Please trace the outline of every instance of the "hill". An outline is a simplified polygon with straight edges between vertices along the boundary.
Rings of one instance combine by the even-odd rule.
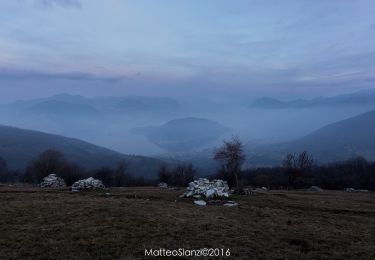
[[[280,144],[253,148],[247,147],[253,162],[257,164],[279,164],[284,155],[290,152],[299,152],[305,150],[313,154],[314,158],[321,163],[343,160],[356,156],[363,156],[371,160],[375,160],[375,140],[374,136],[375,130],[375,109],[363,114],[325,126],[301,138]]]
[[[162,162],[156,159],[142,156],[124,155],[120,153],[98,146],[76,139],[35,131],[22,129],[0,125],[0,156],[7,160],[10,169],[24,169],[28,163],[46,149],[57,149],[63,152],[67,159],[78,164],[87,169],[91,169],[105,166],[110,167],[115,167],[122,160],[126,160],[129,164],[129,170],[138,176],[153,177],[156,175],[158,168]]]

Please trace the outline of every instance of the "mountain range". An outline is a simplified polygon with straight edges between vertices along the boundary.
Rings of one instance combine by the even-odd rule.
[[[12,111],[24,114],[33,114],[61,116],[70,116],[74,117],[79,116],[83,117],[97,115],[117,115],[135,116],[145,114],[155,114],[159,115],[163,113],[169,114],[173,112],[173,114],[179,112],[181,105],[177,101],[171,98],[161,97],[130,96],[118,97],[97,97],[89,98],[77,95],[64,94],[60,94],[51,97],[28,100],[21,100],[0,106],[0,112],[2,111],[11,112]]]
[[[298,99],[287,101],[282,101],[278,99],[267,97],[263,97],[255,100],[250,106],[250,108],[276,109],[297,108],[327,107],[354,106],[371,106],[375,108],[375,90],[370,90],[362,91],[330,97],[320,97],[312,99]]]

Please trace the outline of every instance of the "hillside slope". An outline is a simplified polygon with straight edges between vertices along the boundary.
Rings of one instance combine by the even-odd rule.
[[[156,159],[140,156],[124,155],[120,153],[101,147],[76,139],[35,131],[22,129],[0,125],[0,156],[7,160],[10,169],[22,169],[33,159],[46,149],[57,149],[63,152],[68,160],[75,162],[87,169],[91,169],[106,166],[111,167],[115,167],[120,161],[125,159],[128,162],[130,171],[137,176],[152,177],[156,176],[157,171],[162,162]]]
[[[321,163],[329,162],[339,160],[344,160],[354,156],[364,156],[368,159],[375,160],[375,140],[374,136],[375,130],[375,109],[363,114],[325,126],[301,138],[285,143],[254,148],[248,147],[248,151],[252,158],[251,161],[258,164],[278,164],[286,153],[293,152],[299,152],[305,150],[313,154],[314,158]]]

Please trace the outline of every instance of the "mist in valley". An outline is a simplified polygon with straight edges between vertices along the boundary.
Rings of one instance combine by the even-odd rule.
[[[234,97],[227,99],[204,97],[158,96],[105,96],[89,97],[64,93],[42,98],[15,101],[0,105],[0,119],[2,124],[75,138],[125,154],[133,154],[161,158],[170,162],[183,161],[195,163],[200,170],[207,174],[215,169],[212,158],[212,151],[225,140],[237,135],[246,146],[250,159],[247,165],[253,167],[259,165],[278,165],[282,160],[268,159],[257,160],[258,153],[265,147],[274,150],[273,146],[301,138],[328,124],[355,116],[375,108],[375,91],[364,91],[343,95],[300,101],[299,106],[289,104],[292,100],[272,99],[274,101],[288,103],[282,107],[273,105],[263,97]],[[279,157],[295,150],[291,148],[279,153]]]

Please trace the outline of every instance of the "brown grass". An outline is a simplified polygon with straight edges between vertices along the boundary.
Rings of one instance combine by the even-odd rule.
[[[241,205],[236,208],[228,208],[216,203],[203,207],[195,206],[189,199],[177,199],[183,190],[164,190],[156,188],[123,188],[111,189],[111,197],[102,192],[73,193],[67,190],[44,190],[37,188],[15,188],[1,187],[0,192],[0,259],[143,259],[144,249],[157,248],[175,249],[179,248],[196,249],[206,247],[231,249],[231,259],[375,259],[375,196],[366,193],[324,192],[319,193],[303,192],[272,191],[248,197],[234,197]]]

